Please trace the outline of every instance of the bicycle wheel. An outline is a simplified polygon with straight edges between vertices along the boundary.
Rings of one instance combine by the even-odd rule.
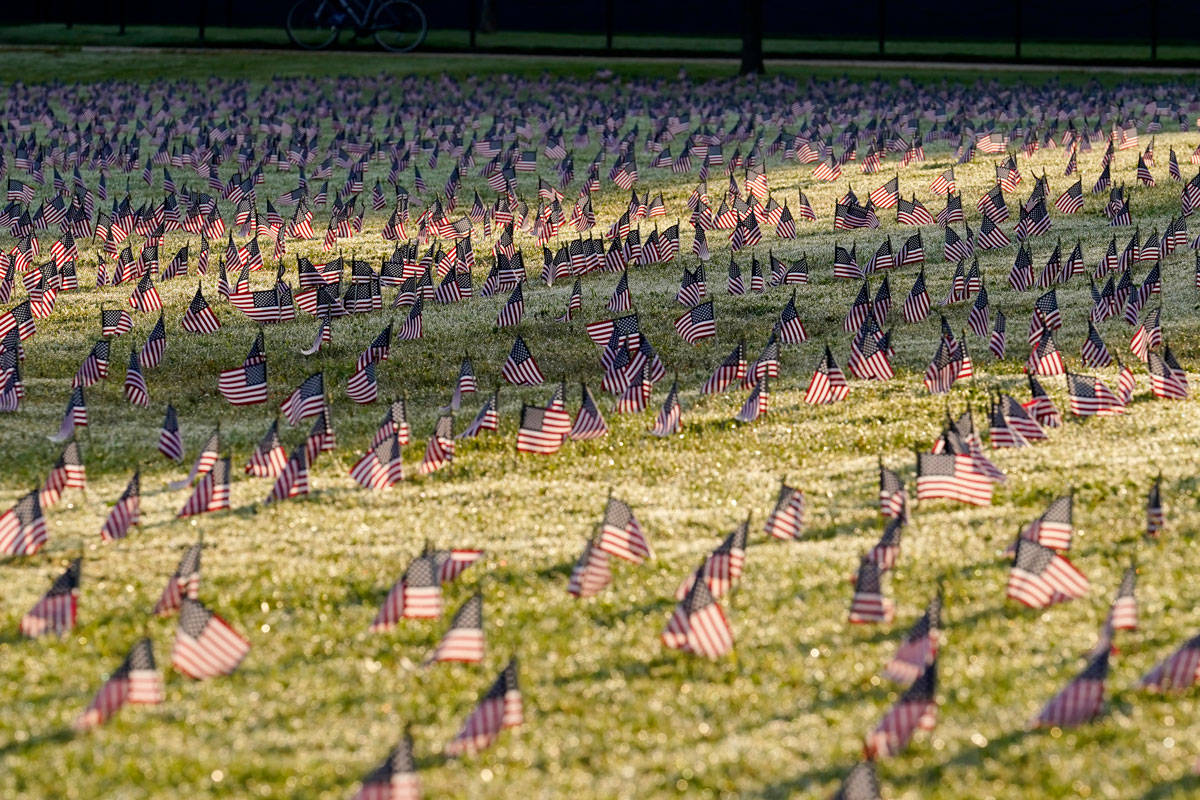
[[[393,52],[407,52],[416,48],[425,40],[427,32],[427,20],[421,8],[408,0],[386,0],[377,9],[372,25],[374,39],[384,49]]]
[[[300,48],[310,50],[317,50],[327,47],[337,39],[346,14],[331,0],[300,0],[289,10],[286,20],[286,31],[291,41]]]

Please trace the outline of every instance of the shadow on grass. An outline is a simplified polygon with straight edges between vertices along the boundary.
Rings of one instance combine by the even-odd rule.
[[[51,744],[63,744],[71,740],[74,736],[74,732],[69,728],[61,728],[51,731],[42,733],[25,740],[6,743],[0,747],[0,757],[11,755],[20,755],[42,745]]]
[[[790,779],[770,784],[745,794],[745,798],[760,798],[764,800],[780,800],[803,796],[811,796],[813,792],[829,782],[839,781],[849,772],[853,765],[842,767],[833,767],[807,772]]]
[[[1200,796],[1200,776],[1192,774],[1183,776],[1175,780],[1155,785],[1140,796],[1140,800],[1162,800],[1169,797],[1195,797]]]

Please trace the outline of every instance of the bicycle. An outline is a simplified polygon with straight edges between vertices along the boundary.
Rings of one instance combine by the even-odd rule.
[[[287,13],[286,30],[291,41],[298,47],[308,50],[320,50],[333,44],[343,30],[352,30],[354,38],[372,36],[378,45],[391,52],[409,52],[425,41],[427,33],[427,22],[423,10],[410,0],[366,0],[365,6],[361,0],[298,0]]]

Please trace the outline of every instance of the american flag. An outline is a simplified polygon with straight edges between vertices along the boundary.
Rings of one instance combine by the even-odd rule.
[[[1006,394],[1000,394],[996,404],[1007,424],[1029,442],[1040,441],[1048,438],[1041,425],[1032,417],[1027,409],[1014,398]]]
[[[432,549],[427,545],[423,554],[432,558],[436,567],[438,583],[443,585],[453,581],[484,556],[484,550],[459,548],[451,549]]]
[[[481,431],[488,430],[494,431],[498,429],[498,389],[483,405],[472,422],[457,438],[470,438],[478,435]]]
[[[882,571],[894,568],[899,555],[902,531],[907,522],[902,516],[893,519],[889,519],[879,540],[873,548],[865,556],[876,563]]]
[[[144,377],[141,372],[140,360],[136,350],[131,349],[129,362],[123,389],[126,400],[132,404],[145,408],[149,407],[150,402]]]
[[[48,437],[52,441],[59,443],[66,441],[74,435],[77,428],[88,427],[88,413],[82,386],[75,386],[72,390],[62,422],[57,433]]]
[[[286,464],[287,456],[280,441],[278,433],[279,419],[275,419],[258,443],[245,467],[245,473],[257,477],[275,477],[280,473]]]
[[[524,314],[524,306],[523,283],[518,283],[513,289],[507,301],[501,308],[498,314],[496,323],[497,327],[507,327],[519,324]]]
[[[744,343],[740,341],[737,346],[714,371],[701,388],[701,395],[719,393],[725,391],[731,384],[744,378],[747,370]]]
[[[476,593],[465,602],[454,615],[450,627],[426,662],[427,664],[447,661],[469,663],[478,663],[483,660],[485,647],[482,610],[482,594]]]
[[[713,301],[709,300],[689,310],[674,321],[674,327],[681,337],[689,344],[693,344],[716,335],[715,319],[713,309]]]
[[[769,378],[765,375],[756,381],[750,394],[735,417],[737,421],[748,424],[767,414],[769,410]]]
[[[1044,376],[1050,376],[1067,374],[1061,355],[1054,340],[1053,330],[1047,328],[1041,331],[1039,339],[1031,351],[1025,366],[1026,373]]]
[[[268,394],[266,361],[261,349],[262,331],[242,366],[220,371],[218,382],[218,388],[221,394],[229,404],[240,406],[257,404],[266,402]]]
[[[142,277],[134,291],[129,297],[128,302],[131,307],[142,312],[150,312],[163,309],[162,299],[152,281],[150,274],[146,274]]]
[[[181,489],[191,484],[198,476],[206,474],[214,465],[219,455],[220,447],[220,433],[219,428],[212,433],[199,452],[187,477],[169,484],[169,488],[173,491]]]
[[[1141,678],[1138,687],[1161,693],[1184,690],[1192,687],[1200,676],[1200,636],[1195,636],[1185,642],[1167,658],[1160,662]]]
[[[674,381],[650,431],[653,435],[661,437],[673,435],[680,430],[681,408],[678,398],[678,382]]]
[[[197,334],[209,334],[218,330],[222,326],[202,293],[202,285],[198,285],[196,292],[181,320],[181,327],[186,331]]]
[[[1088,334],[1081,348],[1081,358],[1084,365],[1089,367],[1100,368],[1109,366],[1113,359],[1099,333],[1096,329],[1093,322],[1089,318],[1088,325]]]
[[[598,547],[594,540],[588,540],[583,551],[577,560],[572,570],[568,585],[568,593],[577,598],[593,597],[611,583],[612,577],[609,554]]]
[[[1152,392],[1156,398],[1181,400],[1187,398],[1188,390],[1186,374],[1176,360],[1169,346],[1165,346],[1162,355],[1151,351],[1147,353],[1147,365]]]
[[[518,662],[514,657],[500,674],[495,682],[466,720],[454,739],[446,745],[445,751],[448,756],[455,757],[480,751],[492,745],[503,730],[520,726],[524,721],[523,701],[518,682]]]
[[[930,309],[930,298],[926,287],[925,272],[922,268],[902,306],[902,314],[905,322],[912,324],[923,320],[928,316]]]
[[[899,199],[898,176],[896,176],[870,192],[868,196],[870,200],[876,208],[882,209],[895,207]]]
[[[515,341],[501,371],[503,377],[510,383],[516,385],[532,386],[541,385],[544,381],[544,377],[522,337],[518,336]]]
[[[394,433],[379,441],[366,451],[362,457],[351,467],[350,476],[364,488],[380,490],[390,487],[403,478],[402,450],[397,437]]]
[[[542,407],[523,405],[521,415],[516,444],[518,452],[523,453],[550,455],[558,452],[563,442],[563,436],[558,430],[557,419],[558,413]]]
[[[19,629],[23,636],[33,638],[48,634],[62,635],[75,627],[82,558],[73,560],[65,571],[57,577],[48,591],[21,619]]]
[[[675,596],[676,601],[683,601],[698,578],[707,582],[709,590],[715,599],[721,597],[731,589],[734,581],[740,579],[744,566],[749,526],[749,516],[717,547],[711,552],[700,569],[688,576],[677,589]]]
[[[1125,413],[1125,405],[1099,377],[1091,376],[1083,376],[1067,372],[1066,376],[1068,391],[1069,406],[1071,413],[1077,416],[1113,416]]]
[[[20,498],[15,504],[0,517],[0,553],[8,555],[32,555],[41,549],[47,539],[47,528],[39,498],[40,491],[34,490]]]
[[[1110,608],[1107,623],[1112,630],[1135,630],[1138,626],[1138,607],[1136,597],[1137,570],[1133,565],[1125,570],[1115,598]]]
[[[166,348],[166,335],[164,319],[160,312],[160,316],[142,348],[139,355],[142,366],[146,369],[154,369],[159,365]]]
[[[579,411],[567,435],[574,440],[584,440],[602,437],[608,433],[608,427],[601,412],[596,403],[595,399],[586,384],[581,384],[581,403]]]
[[[733,645],[732,631],[722,609],[713,596],[703,575],[703,564],[696,574],[685,598],[678,603],[660,638],[666,647],[700,655],[714,660],[731,652]]]
[[[311,375],[285,400],[281,403],[280,408],[291,425],[297,425],[303,420],[321,413],[325,405],[325,398],[323,372],[318,372]]]
[[[63,490],[70,488],[86,490],[86,471],[79,452],[78,443],[72,440],[66,447],[51,469],[39,494],[39,500],[43,509],[55,504],[61,497]]]
[[[87,708],[73,723],[74,729],[82,731],[101,725],[126,704],[161,704],[165,698],[162,678],[154,659],[151,640],[143,637],[135,643],[117,670],[113,672],[102,686]]]
[[[1007,596],[1033,608],[1044,608],[1052,604],[1081,597],[1086,594],[1090,586],[1086,577],[1068,560],[1043,544],[1023,538],[1017,542],[1006,591]]]
[[[179,618],[172,654],[172,664],[180,673],[197,680],[231,674],[242,662],[250,650],[250,643],[220,617],[195,599],[184,598],[181,603]]]
[[[1068,494],[1052,501],[1045,512],[1021,531],[1020,538],[1036,542],[1044,546],[1057,550],[1066,550],[1070,548],[1073,531],[1073,494]]]
[[[923,674],[928,665],[934,663],[939,645],[941,622],[942,602],[940,597],[936,597],[931,600],[922,616],[910,627],[896,653],[884,669],[884,676],[901,685],[908,686]]]
[[[906,519],[908,512],[907,506],[908,500],[907,491],[903,482],[894,471],[884,466],[881,460],[879,466],[879,501],[881,514],[885,517]]]
[[[897,702],[884,716],[876,728],[866,738],[865,749],[867,756],[876,759],[895,755],[904,749],[917,729],[932,730],[936,723],[937,703],[936,699],[937,679],[937,664],[935,659],[926,666],[920,675],[904,693]]]
[[[789,486],[784,479],[781,483],[776,502],[764,525],[764,532],[776,539],[799,539],[804,529],[805,498],[802,490]]]
[[[362,405],[373,403],[378,398],[378,385],[376,373],[376,363],[370,362],[356,369],[348,379],[346,389],[347,395],[354,403]]]
[[[1146,516],[1147,520],[1146,535],[1150,537],[1157,537],[1161,532],[1165,524],[1165,515],[1161,492],[1162,480],[1160,474],[1155,480],[1147,496],[1146,509]]]
[[[812,404],[828,404],[844,400],[848,394],[849,388],[843,372],[834,360],[830,349],[827,345],[823,356],[815,370],[805,395],[804,402]]]
[[[421,800],[420,784],[413,755],[413,744],[411,736],[406,731],[398,743],[390,752],[386,760],[365,777],[359,790],[354,796],[354,800]]]
[[[436,560],[433,555],[421,555],[412,561],[401,578],[392,587],[379,610],[370,628],[371,632],[382,632],[392,630],[400,619],[437,618],[442,614],[442,595]]]
[[[1074,214],[1082,210],[1084,204],[1081,179],[1066,190],[1063,194],[1059,196],[1055,202],[1055,207],[1061,212],[1065,214]]]
[[[1104,685],[1109,669],[1110,648],[1101,646],[1091,657],[1085,669],[1060,692],[1050,700],[1030,725],[1040,727],[1072,727],[1091,721],[1100,713],[1104,694]]]
[[[871,759],[855,765],[846,776],[838,790],[830,800],[881,800],[880,786],[876,774],[875,762]]]
[[[891,599],[883,596],[881,582],[882,570],[875,561],[867,557],[862,557],[855,581],[855,589],[850,608],[849,621],[856,624],[890,622],[894,615],[894,605]]]
[[[603,551],[609,554],[637,564],[652,556],[652,550],[641,526],[629,505],[623,501],[610,496],[607,501],[597,546]]]
[[[123,492],[113,507],[101,529],[101,537],[103,541],[111,541],[127,537],[130,528],[140,523],[140,472],[135,472]]]
[[[180,608],[184,598],[197,599],[201,574],[201,559],[203,547],[202,542],[196,542],[188,547],[164,588],[153,610],[154,615],[167,616]]]
[[[309,474],[310,460],[308,441],[299,444],[294,448],[285,465],[268,495],[264,500],[265,505],[309,493]],[[225,459],[226,465],[229,459]]]
[[[922,500],[944,498],[976,505],[990,505],[993,489],[991,481],[980,471],[973,456],[968,453],[953,454],[947,453],[918,453],[917,499]]]
[[[177,514],[181,518],[230,508],[230,493],[229,489],[230,473],[230,457],[216,460],[211,469],[197,484],[192,494]]]
[[[455,449],[455,443],[453,435],[453,416],[449,414],[443,414],[438,418],[427,444],[423,459],[418,468],[419,474],[428,475],[449,465],[453,460]]]

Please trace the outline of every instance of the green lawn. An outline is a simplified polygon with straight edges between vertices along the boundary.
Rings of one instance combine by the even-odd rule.
[[[1194,691],[1166,699],[1132,689],[1139,676],[1197,630],[1197,403],[1152,400],[1145,377],[1126,417],[1068,422],[1037,447],[993,454],[1009,477],[987,509],[934,502],[918,507],[886,589],[898,608],[894,624],[853,627],[846,622],[857,558],[879,538],[876,458],[900,470],[913,492],[913,448],[927,448],[940,431],[947,400],[925,393],[920,377],[938,342],[937,315],[913,327],[896,320],[897,378],[881,386],[855,381],[847,402],[815,409],[801,400],[825,341],[845,365],[844,312],[859,285],[830,277],[833,243],[857,241],[860,259],[899,229],[887,213],[881,231],[834,235],[830,210],[848,183],[814,184],[808,167],[770,160],[770,185],[793,201],[801,185],[821,217],[790,243],[768,237],[757,255],[808,256],[813,278],[796,299],[810,342],[785,348],[768,418],[748,426],[731,421],[745,394],[699,398],[698,386],[741,337],[754,357],[791,291],[733,298],[723,292],[729,251],[715,231],[708,281],[717,309],[718,340],[688,347],[671,328],[680,271],[696,265],[686,230],[678,263],[635,269],[630,279],[645,331],[682,387],[684,433],[662,441],[647,434],[653,412],[622,418],[601,398],[612,434],[541,459],[513,451],[520,403],[545,403],[553,387],[501,389],[501,432],[460,444],[453,468],[422,479],[415,467],[466,349],[487,392],[496,382],[513,335],[492,325],[503,296],[426,309],[424,340],[396,343],[379,372],[381,398],[407,395],[415,440],[405,458],[410,479],[386,492],[364,492],[347,476],[384,412],[351,404],[343,390],[355,356],[397,312],[335,320],[335,345],[308,359],[298,354],[316,329],[310,317],[267,328],[270,404],[233,410],[216,395],[216,371],[241,363],[256,327],[216,295],[215,268],[201,281],[224,327],[213,337],[190,337],[177,326],[197,279],[162,284],[169,339],[163,366],[147,373],[152,408],[135,410],[121,398],[125,352],[143,342],[155,319],[139,314],[135,331],[115,341],[111,377],[87,391],[92,424],[81,440],[90,486],[49,511],[50,543],[38,556],[0,563],[0,797],[348,797],[411,722],[426,797],[828,797],[861,752],[862,739],[898,695],[878,672],[940,583],[946,594],[938,727],[879,768],[886,798],[1191,797],[1200,787],[1189,771],[1200,750],[1200,701]],[[238,472],[282,399],[312,371],[324,369],[340,448],[317,459],[311,496],[264,507],[271,481],[241,478],[232,485],[232,511],[174,520],[187,494],[165,486],[185,473],[156,454],[157,429],[168,400],[178,408],[189,460],[217,422]],[[68,293],[26,348],[26,400],[20,414],[0,416],[0,508],[38,484],[60,452],[44,438],[58,427],[74,370],[98,332],[98,308],[124,304],[130,287],[92,288],[95,242],[82,242],[81,291]],[[0,77],[77,79],[322,74],[468,70],[466,57],[181,55],[2,54]],[[482,590],[489,653],[483,666],[419,667],[449,621],[407,622],[388,635],[366,631],[387,591],[424,543],[486,548],[488,557],[445,590],[448,610]],[[234,676],[195,684],[168,669],[174,622],[146,616],[186,545],[204,534],[203,600],[251,639],[252,654]],[[736,655],[713,664],[663,649],[659,642],[679,580],[749,512],[753,530],[744,579],[724,604],[734,630]],[[1075,489],[1075,562],[1093,583],[1087,598],[1035,613],[1004,600],[1005,546],[1053,497]],[[1118,637],[1107,712],[1097,723],[1072,731],[1025,732],[1025,722],[1080,669],[1126,565],[1139,562],[1142,630]],[[571,285],[528,285],[523,333],[548,379],[569,379],[568,408],[578,408],[580,378],[599,394],[600,365],[581,323],[602,318],[615,275],[585,277],[583,314],[572,326],[557,323]],[[646,566],[618,565],[614,584],[595,600],[573,601],[565,592],[571,565],[601,514],[609,488],[631,503],[658,553]],[[981,427],[989,390],[1026,398],[1023,339],[1034,293],[1018,295],[1005,284],[1015,247],[980,257],[993,303],[1009,315],[1010,359],[997,364],[969,334],[978,377],[952,391],[950,410],[971,406]],[[141,633],[149,633],[166,674],[166,704],[124,709],[100,731],[74,736],[68,726]],[[478,757],[446,761],[437,755],[511,654],[520,655],[527,723]],[[70,557],[84,554],[78,628],[64,640],[20,640],[17,623]],[[1200,328],[1191,251],[1182,250],[1163,264],[1163,320],[1172,348],[1187,368],[1200,359]],[[1055,215],[1053,231],[1032,244],[1038,270],[1060,236],[1067,251],[1080,238],[1090,269],[1110,239],[1097,195],[1078,217]],[[808,536],[800,543],[767,542],[760,531],[783,475],[809,497]],[[136,464],[142,469],[143,526],[122,543],[102,545],[97,531]],[[1076,370],[1090,297],[1078,278],[1058,291],[1066,322],[1057,342]],[[1156,166],[1157,188],[1132,190],[1142,237],[1178,209],[1179,188]],[[953,158],[941,144],[900,174],[901,186],[937,212],[927,185]],[[1145,491],[1161,470],[1169,520],[1161,541],[1143,542]],[[695,181],[645,167],[641,187],[681,210]],[[990,158],[956,169],[972,229],[979,228],[973,200],[994,180]],[[386,215],[375,212],[344,251],[376,262],[393,248],[377,235]],[[1056,149],[1023,161],[1022,197],[1044,168],[1056,198],[1066,154]],[[950,286],[940,235],[925,229],[930,294],[937,302]],[[618,215],[627,198],[607,185],[595,207],[602,229]],[[1160,165],[1172,145],[1185,164],[1196,134],[1158,135]],[[1128,356],[1128,326],[1111,320],[1101,330],[1112,351]],[[295,174],[269,172],[260,199],[294,187]],[[916,273],[911,266],[890,276],[897,311]],[[480,64],[539,72],[564,60],[496,61]],[[1113,178],[1132,185],[1135,151],[1118,153]],[[325,260],[317,242],[289,244],[288,270],[298,254]],[[884,173],[849,180],[861,197],[892,174]],[[1086,189],[1098,172],[1099,149],[1081,156]],[[134,205],[162,193],[154,190],[133,179]],[[305,424],[282,432],[288,450],[307,434]],[[450,167],[445,158],[425,179],[440,187]],[[186,238],[172,233],[162,249],[164,264]],[[1062,381],[1044,381],[1065,415]],[[963,304],[946,311],[956,329],[966,324]],[[458,428],[478,409],[478,394],[465,402]],[[366,186],[387,174],[386,162],[374,162]],[[491,259],[481,241],[477,288]],[[472,169],[460,198],[483,185]],[[598,64],[574,61],[569,68],[588,75]],[[272,269],[254,276],[255,289],[268,285]],[[580,175],[595,146],[575,156]],[[625,69],[676,71],[646,62]]]

